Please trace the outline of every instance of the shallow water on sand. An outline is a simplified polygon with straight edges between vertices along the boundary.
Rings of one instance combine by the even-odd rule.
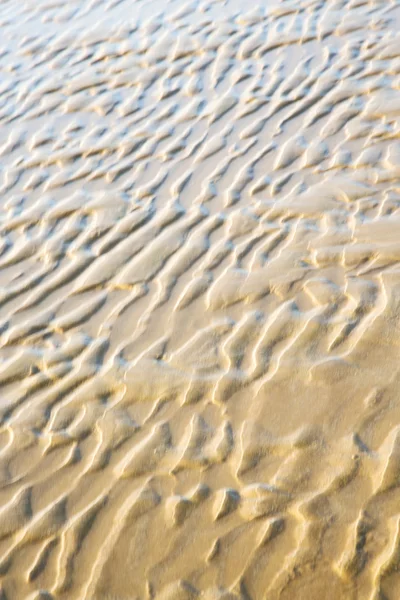
[[[400,594],[400,7],[398,0],[276,0],[255,6],[243,0],[154,0],[30,0],[24,3],[3,0],[0,5],[0,230],[0,599],[208,600],[397,600]]]

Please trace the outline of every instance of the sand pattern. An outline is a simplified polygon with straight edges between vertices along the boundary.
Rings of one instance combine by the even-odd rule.
[[[0,581],[0,599],[209,600],[397,600],[400,595],[400,6],[397,0],[282,0],[254,6],[243,1],[39,0],[22,3],[3,0],[0,5],[0,127]]]

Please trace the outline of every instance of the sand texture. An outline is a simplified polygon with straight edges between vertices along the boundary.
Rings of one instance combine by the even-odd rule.
[[[0,13],[0,600],[399,600],[400,591],[400,0],[266,0],[258,5],[244,0],[1,0]]]

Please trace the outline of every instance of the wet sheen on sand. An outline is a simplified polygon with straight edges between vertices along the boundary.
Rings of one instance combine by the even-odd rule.
[[[400,7],[398,0],[275,0],[252,7],[246,0],[68,0],[1,1],[0,8],[0,536],[0,599],[10,600],[398,600],[400,592]]]

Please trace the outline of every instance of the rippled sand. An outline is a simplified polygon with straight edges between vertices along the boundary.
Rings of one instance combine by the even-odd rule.
[[[272,0],[252,9],[249,1],[118,0],[2,0],[0,7],[0,229],[0,600],[38,599],[139,600],[398,600],[400,593],[400,8],[399,0]]]

